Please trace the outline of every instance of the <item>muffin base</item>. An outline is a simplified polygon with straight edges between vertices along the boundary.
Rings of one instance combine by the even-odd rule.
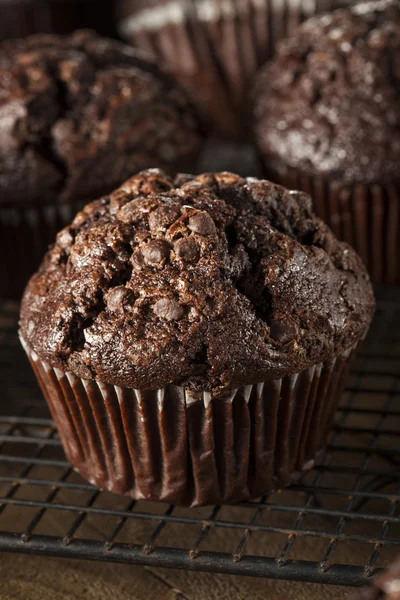
[[[19,300],[30,277],[36,270],[49,246],[54,242],[57,234],[61,229],[71,222],[75,215],[82,207],[84,202],[68,204],[58,204],[35,207],[0,207],[0,299],[6,299]]]
[[[259,384],[246,386],[214,398],[208,392],[198,393],[173,385],[154,391],[140,391],[78,378],[72,373],[53,368],[44,362],[21,340],[41,386],[60,435],[67,458],[83,477],[98,487],[139,500],[161,501],[186,506],[226,503],[263,496],[296,481],[302,472],[313,467],[318,452],[326,445],[347,374],[356,352],[358,343],[340,356],[293,375]]]
[[[296,169],[286,168],[282,172],[266,167],[266,176],[273,181],[291,189],[303,190],[312,197],[316,214],[327,223],[337,238],[350,244],[358,253],[366,266],[372,281],[376,284],[400,284],[400,182],[391,185],[365,184],[353,184],[320,176],[310,176],[299,173]]]

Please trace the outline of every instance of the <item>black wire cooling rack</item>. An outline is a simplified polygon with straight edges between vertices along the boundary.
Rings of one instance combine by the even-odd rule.
[[[80,478],[66,461],[54,426],[17,339],[15,307],[2,305],[0,316],[0,549],[4,551],[98,560],[335,584],[362,585],[400,550],[400,517],[397,513],[400,500],[400,289],[378,290],[379,303],[376,318],[348,383],[329,445],[311,472],[304,476],[298,485],[255,501],[229,506],[183,509],[161,504],[130,501],[96,489]]]

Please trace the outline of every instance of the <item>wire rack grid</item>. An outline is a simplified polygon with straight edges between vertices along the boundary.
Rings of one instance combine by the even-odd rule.
[[[156,503],[134,502],[94,488],[77,475],[65,459],[56,430],[18,342],[15,306],[2,304],[0,315],[0,551],[16,552],[129,563],[343,585],[363,585],[400,550],[400,444],[400,289],[377,290],[379,302],[376,318],[350,377],[329,444],[312,471],[303,476],[297,485],[258,500],[235,505],[185,509]]]

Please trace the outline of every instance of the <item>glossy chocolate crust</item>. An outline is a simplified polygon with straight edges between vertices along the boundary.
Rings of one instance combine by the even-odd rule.
[[[331,177],[354,182],[390,182],[399,180],[398,168],[400,157],[400,0],[379,0],[364,3],[310,20],[300,27],[297,34],[281,44],[277,58],[261,72],[254,93],[254,127],[257,143],[264,161],[278,171],[284,172],[285,165],[307,174],[326,174]]]
[[[269,182],[251,178],[245,179],[230,173],[205,174],[200,176],[178,175],[175,180],[158,170],[150,170],[133,177],[114,193],[88,205],[58,237],[38,272],[31,280],[24,295],[21,312],[21,333],[26,343],[48,364],[82,377],[134,389],[156,389],[172,383],[194,390],[220,391],[296,373],[345,351],[359,341],[371,321],[374,310],[374,299],[368,276],[358,256],[348,245],[338,242],[328,228],[312,213],[311,198],[300,192],[290,192]]]
[[[37,204],[56,201],[91,200],[114,189],[132,174],[150,166],[158,166],[172,171],[196,157],[202,141],[201,125],[192,105],[171,76],[141,53],[115,41],[101,38],[92,32],[79,31],[69,36],[42,35],[2,43],[0,50],[0,202],[15,205]]]

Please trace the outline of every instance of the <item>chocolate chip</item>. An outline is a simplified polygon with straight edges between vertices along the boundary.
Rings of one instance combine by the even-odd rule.
[[[275,319],[271,321],[270,328],[270,334],[273,339],[278,342],[285,345],[289,343],[295,339],[296,335],[296,329],[294,325],[288,320],[279,320]]]
[[[140,248],[141,253],[143,257],[145,264],[152,266],[158,265],[169,257],[170,251],[168,244],[162,240],[152,240]]]
[[[153,309],[154,313],[159,317],[164,319],[168,321],[176,321],[181,319],[184,313],[184,309],[179,303],[178,301],[172,298],[164,298],[159,300],[154,304]]]
[[[107,297],[107,308],[112,312],[123,311],[124,307],[129,306],[134,304],[135,298],[133,292],[122,286],[120,286],[109,290]]]
[[[152,231],[156,231],[165,230],[179,217],[180,211],[178,207],[172,206],[161,206],[155,210],[150,213],[149,218],[149,226]]]
[[[145,262],[142,253],[140,249],[137,249],[133,254],[131,259],[132,263],[134,269],[139,270],[140,270],[145,266]]]
[[[216,228],[214,222],[208,213],[203,211],[199,211],[193,215],[189,219],[188,226],[190,230],[200,235],[207,237],[214,235],[216,232]]]
[[[192,236],[188,238],[181,238],[176,241],[174,245],[174,251],[179,257],[185,261],[192,262],[196,261],[198,258],[198,251],[196,243]]]

